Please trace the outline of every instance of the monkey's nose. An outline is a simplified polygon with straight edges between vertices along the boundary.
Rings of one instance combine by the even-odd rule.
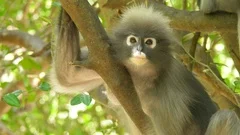
[[[141,52],[143,49],[144,48],[140,45],[138,45],[137,48],[137,50]]]

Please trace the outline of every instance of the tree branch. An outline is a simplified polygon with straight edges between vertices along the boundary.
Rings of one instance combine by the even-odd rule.
[[[217,13],[209,15],[202,12],[196,11],[188,11],[180,10],[169,7],[166,6],[162,4],[158,4],[157,9],[163,12],[163,14],[169,17],[171,21],[170,22],[170,26],[175,29],[193,32],[210,32],[214,31],[223,32],[232,32],[237,33],[237,15],[235,14],[227,13],[221,12],[223,13]]]
[[[18,45],[22,47],[28,48],[29,49],[33,49],[34,52],[37,52],[42,50],[46,44],[42,41],[39,37],[31,35],[25,32],[23,32],[16,30],[0,30],[0,43],[1,43],[9,45]]]
[[[237,33],[237,15],[235,14],[222,12],[211,14],[205,14],[202,12],[196,11],[192,11],[180,10],[169,7],[153,0],[148,1],[151,3],[159,10],[165,15],[169,17],[171,21],[170,22],[170,26],[175,29],[193,32],[210,32],[214,31],[223,32],[232,32]],[[106,7],[112,8],[113,9],[117,9],[121,8],[121,6],[111,6],[112,2],[116,4],[116,0],[111,0],[110,2],[106,3]],[[126,5],[127,2],[130,2],[125,0],[123,1],[122,1],[121,5]]]
[[[126,70],[121,66],[113,60],[109,50],[108,37],[97,16],[97,15],[86,0],[60,0],[64,9],[65,9],[75,23],[84,38],[85,42],[89,49],[89,62],[93,65],[93,69],[98,72],[107,84],[124,108],[139,129],[143,134],[147,134],[145,129],[153,127],[150,120],[143,112],[142,108],[140,107],[140,103],[137,95],[135,91],[130,77]]]

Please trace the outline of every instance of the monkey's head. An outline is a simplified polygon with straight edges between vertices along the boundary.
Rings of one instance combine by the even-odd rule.
[[[113,51],[115,56],[119,60],[123,63],[129,63],[138,67],[144,66],[145,64],[149,63],[163,67],[162,65],[168,65],[170,58],[170,46],[174,38],[172,31],[169,27],[168,23],[168,19],[164,16],[158,11],[155,11],[153,7],[148,7],[141,5],[142,6],[133,7],[126,10],[121,17],[119,22],[113,30],[112,36],[111,38]]]

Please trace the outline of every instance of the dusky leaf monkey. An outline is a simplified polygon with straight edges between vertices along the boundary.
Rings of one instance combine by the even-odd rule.
[[[123,14],[118,23],[110,35],[111,49],[113,56],[117,61],[125,66],[129,73],[139,97],[144,112],[150,117],[153,124],[156,135],[203,135],[206,133],[217,133],[218,128],[225,126],[226,131],[232,129],[228,135],[236,135],[240,132],[238,127],[239,121],[235,114],[230,111],[226,111],[223,116],[222,111],[217,112],[217,108],[208,95],[204,90],[203,86],[197,81],[190,71],[189,71],[179,62],[174,57],[174,46],[180,45],[175,39],[171,29],[168,24],[169,20],[161,12],[156,10],[152,6],[147,7],[142,5],[133,7],[126,10]],[[81,67],[76,67],[68,63],[76,60],[80,60],[84,58],[80,53],[78,34],[78,30],[66,12],[62,12],[58,29],[58,33],[57,44],[53,53],[53,63],[50,78],[53,88],[58,91],[67,93],[88,91],[102,84],[103,80],[95,71]],[[227,121],[237,120],[232,124]],[[225,124],[219,124],[219,122],[226,122]],[[133,135],[139,135],[139,133],[133,133]]]

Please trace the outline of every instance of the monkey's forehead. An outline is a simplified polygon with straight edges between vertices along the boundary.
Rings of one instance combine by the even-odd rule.
[[[141,6],[137,6],[131,7],[125,10],[121,17],[121,18],[120,22],[124,23],[125,22],[149,22],[157,24],[160,24],[168,26],[169,22],[169,19],[165,16],[159,11],[156,10],[151,6],[139,5]]]
[[[156,10],[155,11],[153,7],[147,7],[143,5],[139,5],[141,6],[137,6],[129,8],[126,10],[124,12],[118,24],[115,28],[118,32],[122,30],[124,32],[132,33],[136,33],[142,35],[142,33],[149,35],[150,34],[160,34],[164,33],[166,34],[170,34],[172,30],[170,29],[169,24],[169,19],[165,16],[161,14],[162,13]]]

